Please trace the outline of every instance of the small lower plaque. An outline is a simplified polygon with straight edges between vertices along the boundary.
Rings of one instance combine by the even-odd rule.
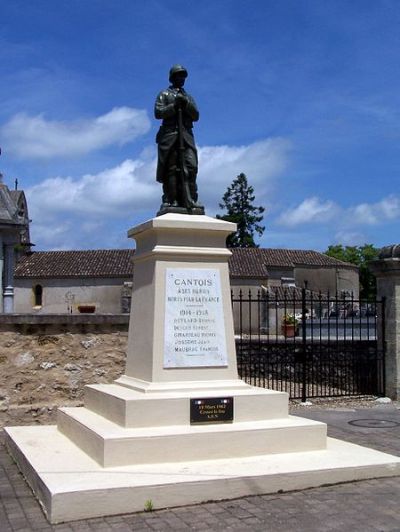
[[[209,398],[191,399],[190,406],[190,424],[209,423],[220,423],[233,422],[233,397],[222,397],[218,398]]]

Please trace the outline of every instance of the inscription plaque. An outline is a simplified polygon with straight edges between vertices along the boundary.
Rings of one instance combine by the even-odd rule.
[[[191,399],[190,406],[190,424],[203,423],[216,423],[233,422],[233,397],[225,397],[223,398],[213,398]]]
[[[228,362],[227,355],[222,296],[219,270],[214,269],[166,268],[166,277],[164,347],[164,368],[196,367],[215,367],[226,366]]]

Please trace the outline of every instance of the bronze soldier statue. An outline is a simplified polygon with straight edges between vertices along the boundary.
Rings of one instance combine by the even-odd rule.
[[[198,157],[192,130],[194,121],[199,120],[199,113],[195,101],[183,88],[188,72],[182,65],[175,65],[170,69],[169,76],[170,86],[159,93],[156,100],[154,113],[156,119],[162,119],[162,123],[156,137],[158,148],[157,181],[163,184],[162,204],[157,216],[169,212],[189,214],[204,214],[204,207],[199,204],[196,179],[198,168]]]

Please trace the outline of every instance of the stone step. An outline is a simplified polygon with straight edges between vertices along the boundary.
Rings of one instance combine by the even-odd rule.
[[[229,459],[129,466],[114,468],[103,468],[58,431],[55,426],[21,426],[5,428],[6,444],[28,482],[33,489],[51,523],[125,513],[143,511],[147,501],[152,500],[155,509],[200,503],[210,500],[232,499],[244,496],[302,489],[323,485],[373,478],[400,475],[400,458],[345,442],[328,438],[326,450]]]
[[[240,422],[282,418],[288,416],[288,393],[247,386],[241,390],[228,388],[216,390],[196,390],[177,392],[164,392],[147,394],[114,384],[101,384],[85,386],[85,407],[123,427],[132,428],[174,425],[190,425],[190,398],[203,398],[234,397],[234,422]]]
[[[137,428],[124,428],[83,407],[78,408],[60,408],[58,414],[58,430],[66,436],[103,467],[109,467],[142,464],[222,459],[254,456],[269,454],[320,450],[326,448],[326,424],[290,416],[279,419],[260,421],[200,425],[183,425]]]

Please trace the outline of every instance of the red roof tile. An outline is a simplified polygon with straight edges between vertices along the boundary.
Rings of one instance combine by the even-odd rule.
[[[22,257],[16,266],[15,273],[15,278],[61,278],[94,277],[102,278],[107,277],[132,277],[133,273],[133,266],[132,261],[134,250],[130,249],[115,249],[111,250],[59,251],[50,251],[34,252]]]
[[[244,277],[263,278],[268,277],[268,268],[286,268],[290,269],[296,266],[327,267],[339,267],[343,268],[358,269],[355,265],[338,260],[316,251],[309,250],[274,249],[272,248],[232,248],[232,256],[229,262],[231,277]]]
[[[132,261],[134,250],[130,249],[114,249],[112,250],[56,251],[44,251],[34,252],[21,258],[16,267],[15,272],[15,278],[63,278],[96,277],[100,278],[111,277],[133,277],[133,266]],[[268,277],[268,268],[292,268],[297,265],[324,267],[356,268],[356,266],[341,261],[315,251],[262,248],[233,248],[229,262],[230,276],[238,278],[253,278],[264,279]]]

